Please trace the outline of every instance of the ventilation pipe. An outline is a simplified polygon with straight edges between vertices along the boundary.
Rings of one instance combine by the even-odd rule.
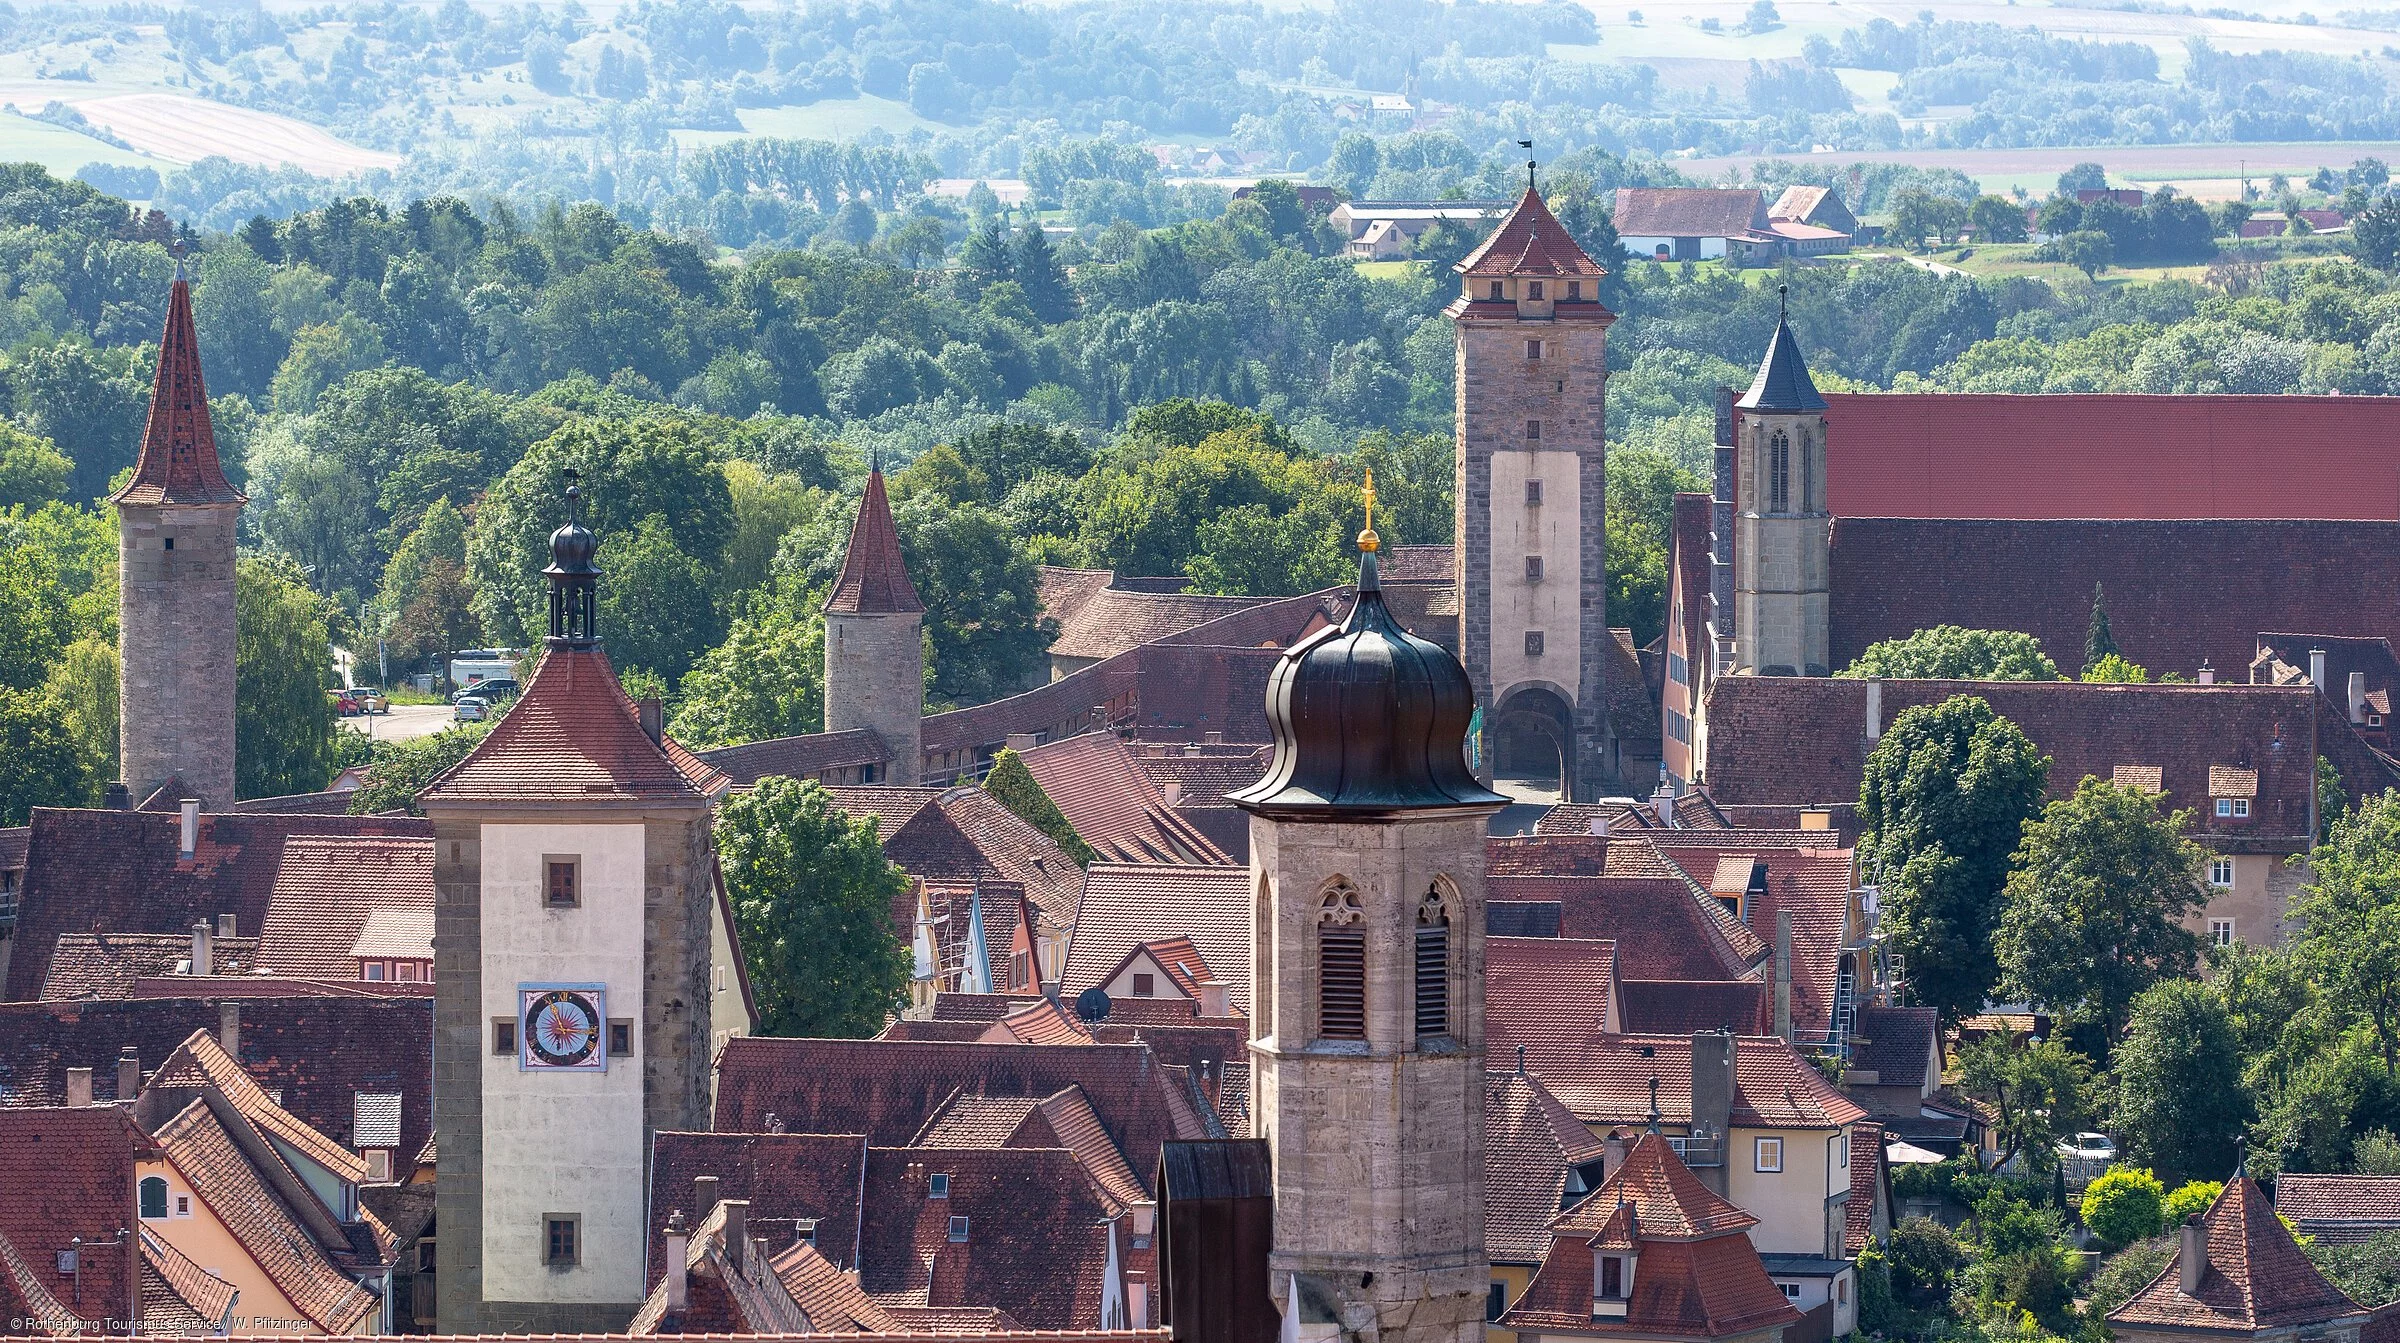
[[[198,824],[201,802],[195,798],[180,799],[179,857],[187,860],[195,857],[198,832]]]
[[[1671,829],[1675,827],[1674,815],[1675,797],[1670,787],[1662,783],[1652,795],[1651,802],[1662,827]]]
[[[2309,677],[2312,684],[2321,690],[2325,689],[2325,664],[2326,654],[2323,648],[2314,648],[2309,651]]]
[[[682,1212],[679,1208],[671,1213],[665,1229],[665,1263],[666,1311],[672,1315],[680,1315],[688,1307],[688,1229]]]
[[[229,1056],[238,1059],[240,1052],[241,1018],[239,1002],[227,1001],[220,1003],[218,1036],[220,1048]]]
[[[1865,739],[1870,747],[1879,741],[1883,731],[1882,714],[1882,678],[1868,678],[1866,682]]]
[[[196,977],[208,977],[214,974],[213,957],[213,926],[205,920],[194,924],[191,931],[191,949],[188,973]]]
[[[2364,724],[2367,694],[2364,671],[2352,671],[2347,678],[2347,704],[2349,719],[2354,724]]]

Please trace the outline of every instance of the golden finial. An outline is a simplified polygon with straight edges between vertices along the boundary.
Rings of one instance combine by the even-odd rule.
[[[1376,493],[1371,466],[1366,471],[1362,493],[1365,506],[1366,525],[1358,537],[1358,545],[1361,551],[1374,552],[1380,549],[1380,539],[1373,527],[1373,514],[1376,501]]]

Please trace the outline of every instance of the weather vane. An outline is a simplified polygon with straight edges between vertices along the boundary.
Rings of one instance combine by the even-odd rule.
[[[1535,174],[1536,162],[1529,156],[1527,161],[1528,181],[1528,192],[1535,190]],[[1519,147],[1529,150],[1533,148],[1533,141],[1529,139],[1520,139],[1516,141]]]
[[[1380,540],[1373,526],[1373,514],[1377,496],[1371,466],[1366,471],[1362,493],[1365,506],[1366,525],[1358,537],[1358,547],[1365,552],[1374,552],[1380,549]]]

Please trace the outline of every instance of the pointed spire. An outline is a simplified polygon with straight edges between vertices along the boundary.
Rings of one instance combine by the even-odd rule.
[[[989,994],[995,991],[985,931],[980,887],[979,883],[972,888],[969,924],[960,993]]]
[[[123,504],[241,504],[246,499],[225,477],[214,440],[192,314],[188,279],[179,256],[160,347],[145,433],[133,478],[111,500]]]
[[[841,571],[823,609],[830,614],[899,614],[923,612],[924,607],[906,571],[879,464],[871,471],[856,515]]]
[[[1788,324],[1788,286],[1779,286],[1779,320],[1750,389],[1736,404],[1739,409],[1783,413],[1822,412],[1827,405],[1809,375],[1796,338]]]
[[[1531,276],[1597,279],[1607,272],[1587,255],[1550,211],[1541,195],[1531,184],[1499,228],[1452,269],[1471,277]]]

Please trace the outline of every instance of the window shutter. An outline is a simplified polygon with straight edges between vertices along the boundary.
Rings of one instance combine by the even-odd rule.
[[[1448,925],[1443,923],[1417,928],[1415,947],[1415,1030],[1419,1038],[1449,1034],[1448,1001]]]
[[[1320,1037],[1330,1039],[1364,1040],[1364,976],[1365,942],[1363,931],[1351,928],[1321,927],[1319,934],[1319,959]]]

